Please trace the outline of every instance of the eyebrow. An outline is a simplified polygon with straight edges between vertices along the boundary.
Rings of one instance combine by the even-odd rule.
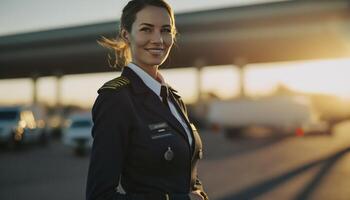
[[[141,23],[140,26],[144,25],[147,26],[154,27],[154,25],[149,23]],[[162,26],[163,27],[167,27],[171,28],[171,26],[167,24]]]

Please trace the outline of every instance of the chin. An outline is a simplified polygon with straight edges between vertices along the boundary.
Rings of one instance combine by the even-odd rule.
[[[164,60],[165,59],[152,59],[150,60],[148,60],[150,61],[146,63],[149,65],[159,65],[163,64]]]

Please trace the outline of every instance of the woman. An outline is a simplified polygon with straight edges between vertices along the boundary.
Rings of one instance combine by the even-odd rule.
[[[202,144],[196,128],[188,119],[186,109],[180,97],[175,90],[168,86],[157,69],[166,59],[173,45],[176,31],[173,11],[164,0],[130,0],[123,10],[119,33],[117,40],[110,40],[105,38],[99,43],[104,46],[115,50],[115,66],[123,67],[121,76],[105,83],[98,91],[99,94],[94,104],[92,111],[94,125],[92,131],[94,140],[88,175],[86,195],[88,200],[104,199],[159,200],[167,199],[176,200],[195,199],[204,200],[208,199],[197,176],[196,164],[198,159],[202,158]],[[126,194],[117,191],[121,185]]]

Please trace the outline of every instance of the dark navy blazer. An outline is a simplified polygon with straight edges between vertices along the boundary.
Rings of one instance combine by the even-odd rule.
[[[167,107],[163,104],[158,96],[129,68],[125,67],[120,78],[108,82],[98,90],[99,94],[92,108],[93,124],[92,134],[94,139],[89,168],[86,192],[86,200],[104,199],[113,200],[118,199],[117,187],[120,182],[126,193],[135,194],[166,193],[172,194],[179,193],[187,194],[194,190],[202,190],[202,196],[206,196],[201,183],[197,177],[197,161],[202,158],[202,145],[200,137],[194,125],[189,121],[185,105],[176,91],[170,88],[169,95],[175,106],[188,125],[193,139],[193,146],[190,145],[185,130]],[[172,156],[166,155],[170,149]]]

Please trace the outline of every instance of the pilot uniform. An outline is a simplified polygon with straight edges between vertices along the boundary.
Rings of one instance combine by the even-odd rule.
[[[186,108],[177,91],[163,83],[162,85],[134,64],[131,63],[123,69],[121,76],[107,82],[98,90],[99,94],[92,108],[93,123],[92,134],[94,138],[90,161],[87,183],[86,194],[86,200],[118,200],[122,199],[139,200],[189,200],[189,192],[199,189],[204,199],[208,199],[197,176],[197,161],[202,158],[202,143],[196,128],[189,120]],[[121,194],[116,188],[121,185],[126,194]],[[164,96],[159,96],[163,93],[164,87],[168,96],[164,100]]]

